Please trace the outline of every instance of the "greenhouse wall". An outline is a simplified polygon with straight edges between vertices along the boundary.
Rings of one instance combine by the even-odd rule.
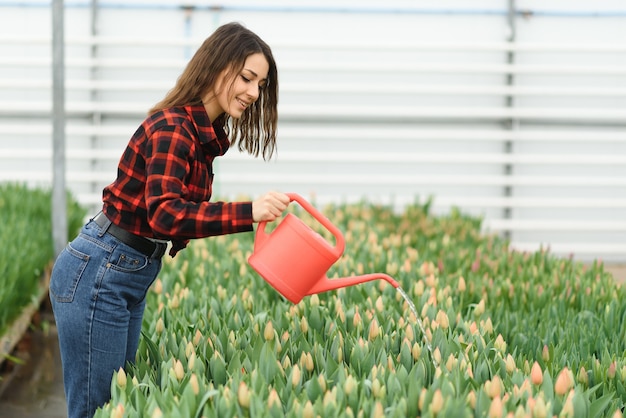
[[[411,202],[432,200],[432,211],[443,214],[455,207],[484,219],[484,231],[505,235],[520,251],[548,248],[555,253],[585,260],[600,258],[608,262],[626,262],[626,8],[618,1],[417,1],[228,1],[217,2],[123,1],[65,1],[66,167],[67,185],[93,214],[99,209],[101,189],[115,178],[116,165],[123,148],[152,105],[168,91],[201,41],[222,23],[239,20],[271,44],[280,70],[278,153],[269,163],[232,150],[216,164],[216,194],[222,198],[252,197],[271,189],[296,192],[321,205],[330,202],[350,202],[363,199],[401,207]],[[51,17],[50,2],[6,1],[0,3],[0,181],[19,181],[34,185],[51,185],[52,176],[52,90]]]

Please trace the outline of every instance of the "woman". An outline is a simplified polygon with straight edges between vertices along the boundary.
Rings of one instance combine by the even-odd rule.
[[[77,238],[59,255],[52,272],[50,295],[58,329],[69,418],[91,417],[97,408],[110,399],[110,383],[114,371],[135,360],[147,291],[157,276],[168,241],[172,244],[169,254],[173,256],[187,245],[189,239],[253,230],[253,222],[274,221],[288,207],[289,199],[284,193],[270,192],[252,202],[209,202],[213,177],[212,160],[226,152],[232,142],[255,156],[272,157],[276,140],[278,83],[276,65],[270,49],[259,37],[239,24],[231,23],[220,27],[206,40],[193,57],[173,88],[152,110],[132,137],[119,163],[117,179],[103,190],[103,211],[86,224]]]

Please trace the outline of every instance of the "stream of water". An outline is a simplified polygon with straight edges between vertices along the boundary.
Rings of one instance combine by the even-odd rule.
[[[415,305],[406,292],[398,285],[397,289],[409,306],[411,310],[414,314],[418,325],[422,334],[422,338],[430,354],[431,359],[435,367],[438,366],[437,362],[434,357],[432,346],[428,340],[425,329],[421,320],[419,316]]]

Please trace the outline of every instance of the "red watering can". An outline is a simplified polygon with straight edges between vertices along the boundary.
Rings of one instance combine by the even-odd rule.
[[[259,223],[256,233],[253,253],[249,258],[248,262],[265,280],[287,299],[296,304],[305,296],[363,283],[378,279],[384,279],[397,289],[399,284],[389,275],[378,273],[341,278],[329,279],[326,274],[329,268],[342,256],[345,246],[345,241],[341,231],[322,214],[298,194],[288,193],[290,200],[297,202],[334,236],[336,243],[334,247],[325,239],[309,227],[292,213],[288,213],[271,234],[265,233],[266,222]]]

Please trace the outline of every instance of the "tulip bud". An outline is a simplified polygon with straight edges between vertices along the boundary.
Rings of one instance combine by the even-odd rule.
[[[483,314],[485,311],[485,303],[484,299],[481,299],[474,309],[474,314],[475,316],[479,316]]]
[[[127,383],[127,377],[125,372],[123,368],[121,367],[120,367],[117,374],[117,385],[122,388],[125,388]]]
[[[199,388],[199,384],[197,376],[194,374],[192,374],[190,378],[190,383],[192,390],[195,395],[198,395],[200,390]]]
[[[466,399],[466,401],[468,405],[469,405],[471,409],[475,409],[476,405],[476,395],[473,389],[467,394]]]
[[[464,293],[466,290],[466,284],[465,279],[461,276],[459,279],[457,289],[459,293]]]
[[[616,363],[614,360],[609,366],[608,370],[607,371],[607,377],[611,379],[615,378],[616,372]]]
[[[314,369],[314,364],[312,356],[310,353],[307,353],[306,355],[305,366],[307,370],[307,371],[312,372]]]
[[[489,396],[489,397],[493,399],[497,397],[499,398],[502,392],[503,383],[498,375],[494,375],[493,379],[491,381],[487,381],[486,383],[490,383],[488,389],[486,384],[486,391]]]
[[[162,318],[158,318],[157,322],[156,323],[155,329],[158,334],[161,334],[164,330],[165,329],[164,322]]]
[[[427,394],[428,394],[428,391],[424,388],[422,388],[420,394],[418,401],[418,408],[420,411],[424,411],[424,406]]]
[[[505,361],[505,364],[506,370],[508,374],[512,374],[516,369],[516,365],[514,360],[511,354],[507,354]]]
[[[531,372],[531,382],[535,385],[539,385],[542,383],[543,379],[543,373],[539,364],[535,361],[532,367]]]
[[[380,331],[378,323],[376,319],[374,318],[370,324],[368,337],[370,341],[374,341],[380,334]]]
[[[174,365],[174,369],[175,375],[178,381],[182,380],[184,376],[184,371],[182,363],[181,364],[180,360],[175,360]]]
[[[293,366],[291,377],[291,382],[292,386],[296,386],[300,383],[301,377],[301,372],[299,367],[297,364]]]
[[[536,400],[533,410],[533,418],[546,418],[547,416],[547,407],[543,397],[538,397]]]
[[[356,311],[353,318],[353,325],[358,328],[362,326],[362,321],[361,316],[358,311]]]
[[[581,367],[578,373],[577,378],[578,382],[583,384],[587,385],[589,381],[588,374],[585,368],[583,367]]]
[[[300,329],[302,333],[307,333],[309,328],[308,321],[306,318],[307,317],[302,317],[300,321]]]
[[[506,352],[507,345],[503,338],[501,334],[498,334],[498,335],[494,343],[494,347],[503,354]]]
[[[270,341],[274,339],[274,330],[273,325],[271,321],[268,321],[265,327],[264,332],[264,338],[266,341]]]
[[[548,362],[550,359],[550,354],[547,345],[544,345],[542,351],[542,359],[545,361],[543,362]]]
[[[163,418],[163,414],[159,407],[157,405],[153,411],[151,415],[151,418]]]
[[[560,396],[564,395],[573,387],[574,383],[571,377],[571,373],[567,367],[564,367],[558,375],[555,384],[555,393]]]
[[[250,392],[245,382],[240,382],[237,395],[240,406],[244,408],[249,408],[250,404]]]
[[[449,319],[445,311],[441,310],[439,310],[436,316],[436,320],[439,324],[439,325],[442,329],[447,330],[449,326]]]
[[[111,414],[111,418],[123,418],[125,409],[123,404],[119,403],[112,411]]]
[[[375,307],[378,312],[382,312],[384,310],[384,306],[383,301],[381,296],[378,296],[377,301],[376,299]]]
[[[496,396],[492,401],[488,412],[488,417],[491,418],[501,418],[503,413],[503,405],[500,396]]]
[[[421,352],[421,347],[417,344],[419,343],[415,342],[412,347],[411,351],[413,359],[416,361],[417,361],[420,356]]]
[[[302,418],[314,418],[315,414],[313,406],[310,400],[308,400],[305,405],[302,412]]]
[[[346,378],[346,379],[344,383],[344,392],[346,395],[350,395],[353,391],[355,389],[356,383],[355,379],[350,375]]]
[[[433,352],[433,359],[435,360],[436,364],[441,364],[442,358],[441,353],[438,347],[437,346]]]
[[[268,399],[268,408],[272,409],[272,406],[276,405],[281,408],[282,404],[280,398],[276,390],[277,389],[272,388],[269,394]]]
[[[163,289],[163,285],[161,280],[160,279],[156,279],[153,289],[156,294],[162,294]]]
[[[443,409],[444,401],[442,393],[440,389],[436,389],[433,395],[433,397],[430,405],[430,409],[435,415],[437,414]]]
[[[196,330],[194,337],[193,342],[195,346],[198,346],[200,342],[201,341],[203,336],[200,330]]]

